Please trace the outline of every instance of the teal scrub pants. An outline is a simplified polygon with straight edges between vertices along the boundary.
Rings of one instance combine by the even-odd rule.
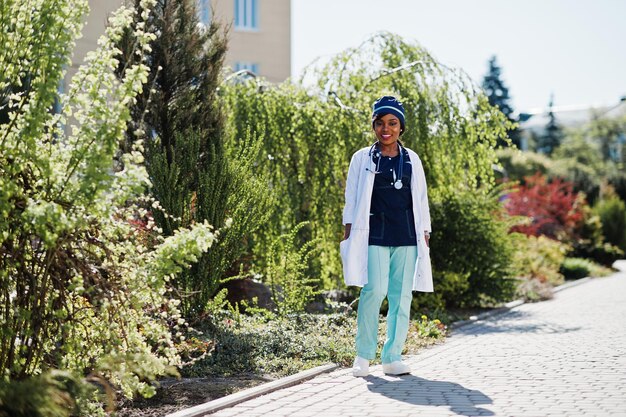
[[[417,257],[417,246],[409,246],[387,247],[370,245],[368,251],[368,283],[362,288],[358,307],[356,345],[357,355],[365,359],[372,360],[376,357],[380,308],[383,300],[387,295],[389,307],[387,317],[387,337],[382,350],[382,363],[389,363],[401,360],[401,355],[408,332],[412,294],[413,279]]]

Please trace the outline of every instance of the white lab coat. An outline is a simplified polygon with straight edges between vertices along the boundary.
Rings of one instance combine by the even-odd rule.
[[[346,185],[345,196],[345,205],[343,213],[343,224],[352,224],[349,238],[340,242],[340,249],[343,265],[344,280],[346,285],[363,286],[368,282],[368,252],[370,209],[376,167],[372,160],[369,146],[356,152],[353,156],[350,163]],[[412,167],[411,184],[411,190],[418,250],[418,255],[412,287],[412,291],[433,292],[432,272],[429,251],[424,236],[424,231],[431,232],[431,227],[426,182],[422,164],[417,154],[406,147]]]

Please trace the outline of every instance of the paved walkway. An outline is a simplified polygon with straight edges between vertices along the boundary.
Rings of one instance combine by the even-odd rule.
[[[560,292],[550,301],[523,305],[496,317],[460,328],[443,344],[406,359],[413,369],[413,375],[398,377],[383,376],[380,364],[374,367],[369,378],[353,378],[347,368],[323,375],[302,384],[275,392],[218,412],[212,416],[362,416],[535,416],[626,416],[626,274],[622,273],[606,278],[599,278]]]

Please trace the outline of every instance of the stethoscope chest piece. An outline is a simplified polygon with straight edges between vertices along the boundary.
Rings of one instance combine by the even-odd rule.
[[[397,171],[393,170],[393,185],[396,190],[400,190],[403,186],[402,179],[403,166],[404,160],[403,156],[403,151],[402,147],[398,143],[399,155],[400,155],[398,167],[398,177],[396,177],[396,172]],[[379,150],[376,149],[376,142],[370,149],[369,155],[371,159],[370,160],[375,167],[375,171],[367,168],[365,169],[375,174],[380,174],[379,168],[380,160],[382,159],[382,155]],[[376,163],[374,164],[374,159],[376,159]]]

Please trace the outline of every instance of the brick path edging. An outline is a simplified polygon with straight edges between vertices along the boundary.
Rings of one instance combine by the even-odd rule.
[[[313,378],[321,374],[329,372],[338,369],[339,365],[331,363],[300,372],[296,374],[241,391],[229,395],[224,397],[173,413],[167,415],[164,417],[202,417],[225,408],[228,408],[251,399],[270,393],[274,391],[292,386]]]

